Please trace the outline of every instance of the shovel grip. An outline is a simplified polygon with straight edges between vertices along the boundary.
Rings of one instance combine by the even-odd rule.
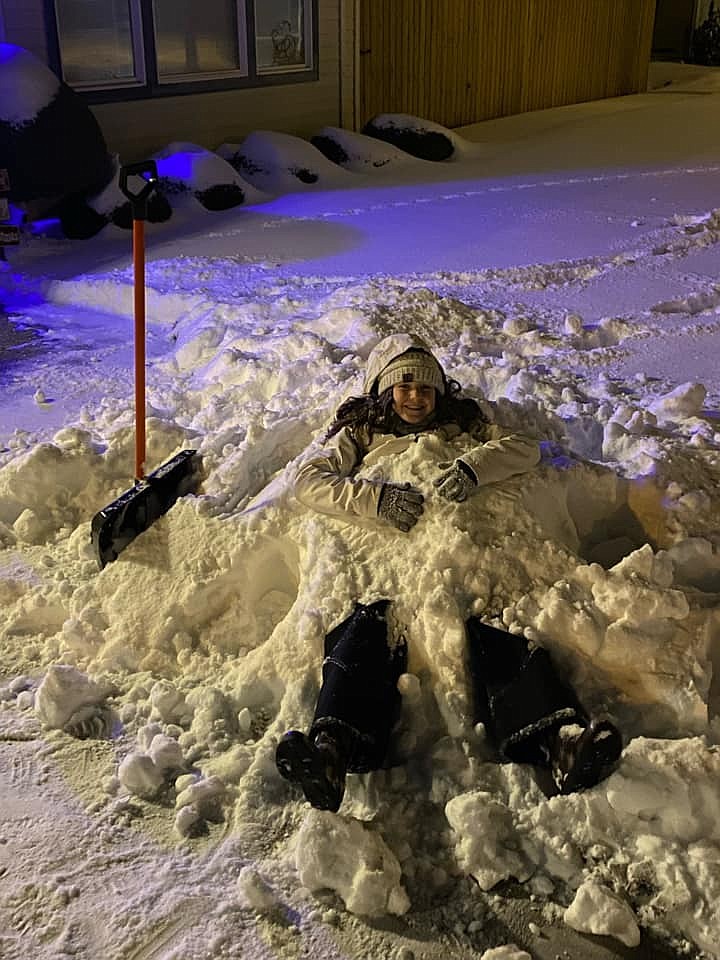
[[[147,202],[156,185],[158,178],[156,160],[146,160],[133,163],[122,165],[120,169],[119,180],[119,187],[124,196],[131,202],[133,220],[147,220]],[[142,185],[135,191],[130,182],[131,178],[142,181]]]

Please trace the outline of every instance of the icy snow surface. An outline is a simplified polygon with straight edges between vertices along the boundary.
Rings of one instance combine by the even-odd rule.
[[[111,225],[87,244],[67,242],[49,232],[28,238],[0,270],[7,319],[0,319],[0,650],[0,955],[8,957],[168,960],[236,957],[495,958],[616,956],[610,940],[583,939],[573,931],[605,935],[650,957],[720,955],[720,757],[717,740],[720,543],[719,208],[720,140],[717,85],[703,96],[673,90],[496,121],[454,134],[459,156],[449,165],[397,159],[387,145],[344,136],[352,161],[344,171],[296,138],[261,131],[223,154],[244,153],[249,181],[264,191],[299,191],[221,214],[205,211],[189,192],[177,195],[172,221],[148,226],[148,464],[158,464],[186,445],[199,447],[206,475],[199,495],[181,501],[100,574],[88,544],[90,517],[132,483],[130,235]],[[379,338],[402,328],[422,334],[470,394],[496,404],[498,416],[541,437],[545,456],[537,472],[456,506],[432,498],[433,438],[374,470],[424,488],[429,509],[411,534],[355,527],[305,511],[291,496],[292,473],[345,397],[360,391],[364,360]],[[528,767],[492,763],[481,728],[473,729],[463,657],[463,620],[471,613],[545,643],[590,709],[612,714],[628,742],[616,773],[586,794],[548,798]],[[310,810],[274,769],[274,746],[285,728],[308,724],[318,686],[323,636],[359,601],[393,598],[393,626],[411,641],[392,769],[350,778],[339,815]],[[196,148],[185,180],[193,189],[212,185],[213,161]],[[313,185],[297,180],[297,168],[318,175]]]

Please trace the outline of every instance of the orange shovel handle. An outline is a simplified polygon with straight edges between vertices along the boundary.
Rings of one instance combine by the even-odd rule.
[[[145,477],[146,442],[146,419],[145,346],[146,331],[145,298],[145,259],[144,220],[133,219],[133,271],[134,293],[134,354],[135,376],[135,480],[139,482]]]

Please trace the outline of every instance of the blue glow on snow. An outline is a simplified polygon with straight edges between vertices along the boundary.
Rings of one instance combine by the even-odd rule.
[[[23,210],[11,203],[9,206],[10,215],[7,222],[12,225],[18,226],[23,223],[25,215]]]
[[[169,157],[156,160],[157,166],[158,176],[183,181],[191,181],[193,173],[193,158],[194,154],[187,152],[180,152]]]
[[[7,63],[19,54],[20,48],[16,45],[8,43],[0,43],[0,64]]]
[[[40,220],[33,220],[29,227],[33,235],[43,235],[56,229],[60,224],[60,220],[57,218],[47,218]]]

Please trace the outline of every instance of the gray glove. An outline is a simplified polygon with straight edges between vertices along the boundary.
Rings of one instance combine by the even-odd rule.
[[[462,459],[457,459],[453,462],[440,463],[439,467],[445,471],[433,481],[441,496],[449,500],[459,502],[465,501],[469,495],[473,493],[478,485],[477,478],[473,470]]]
[[[409,483],[399,484],[385,483],[382,488],[378,508],[378,516],[392,524],[403,532],[408,532],[417,522],[424,510],[423,504],[424,500],[422,493],[411,487]]]

